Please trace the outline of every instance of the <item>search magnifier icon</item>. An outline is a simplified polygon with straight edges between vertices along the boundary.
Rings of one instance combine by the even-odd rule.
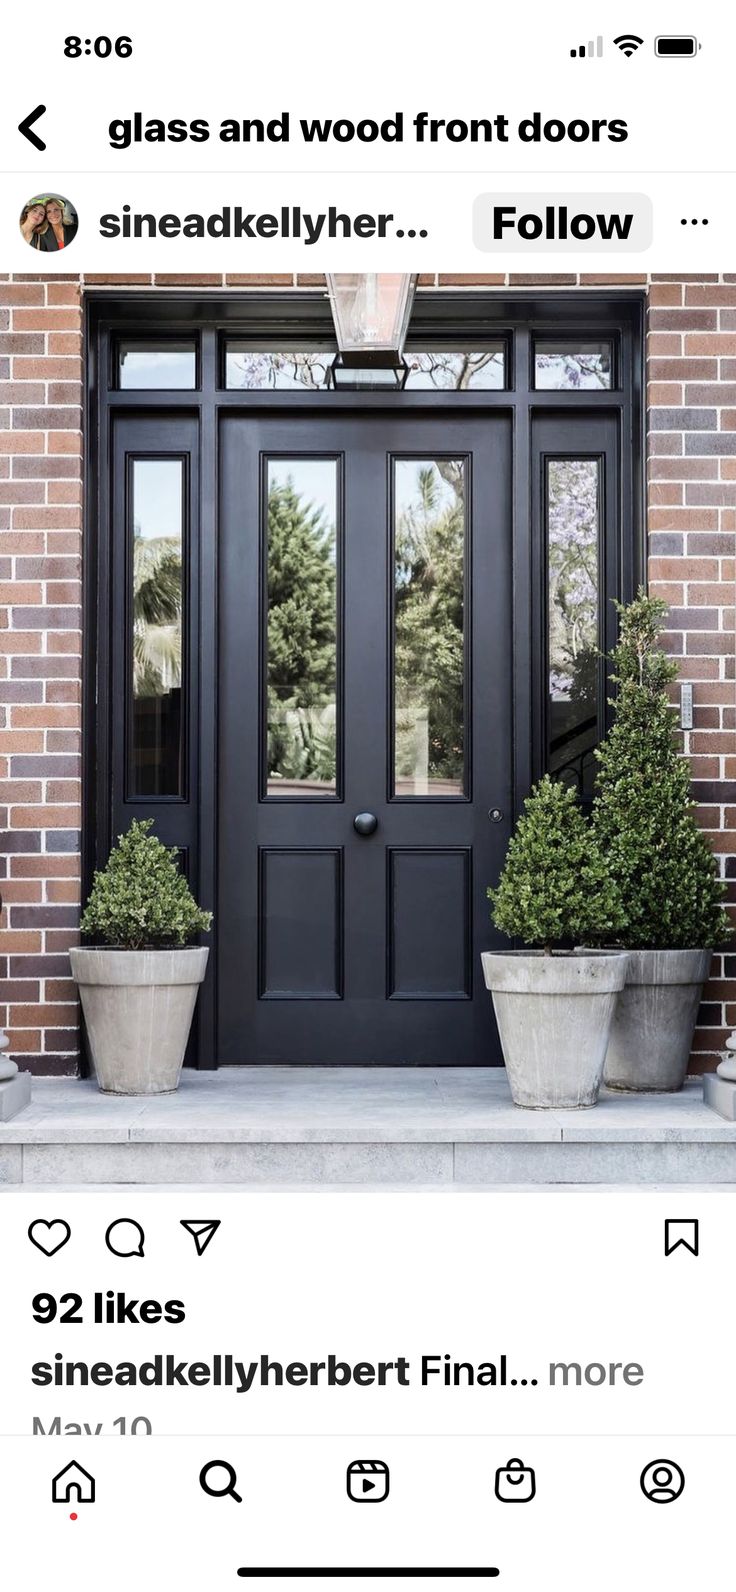
[[[242,1498],[237,1491],[237,1474],[234,1467],[227,1461],[214,1460],[206,1463],[200,1472],[199,1481],[202,1489],[207,1495],[216,1498],[232,1497],[237,1503],[242,1503]]]

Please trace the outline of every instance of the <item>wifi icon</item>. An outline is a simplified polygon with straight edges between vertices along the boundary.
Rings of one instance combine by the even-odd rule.
[[[644,42],[642,38],[633,34],[623,34],[614,39],[614,45],[624,54],[628,57],[635,53]]]

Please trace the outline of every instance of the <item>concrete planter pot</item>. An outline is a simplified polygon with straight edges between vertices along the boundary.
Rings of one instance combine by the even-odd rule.
[[[101,1092],[125,1095],[153,1095],[173,1092],[177,1088],[199,987],[205,975],[209,952],[207,947],[188,947],[180,949],[133,951],[102,948],[73,948],[70,952],[72,974],[78,986],[97,1080]]]
[[[603,1079],[609,1088],[634,1092],[676,1092],[683,1087],[704,983],[708,976],[712,954],[710,950],[635,950],[630,952],[626,984],[618,1002],[612,1026]]]
[[[606,955],[570,954],[548,956],[532,952],[483,953],[481,958],[486,986],[491,991],[513,1100],[519,1106],[535,1109],[589,1108],[597,1102],[616,1002],[625,983],[628,957],[625,952]]]

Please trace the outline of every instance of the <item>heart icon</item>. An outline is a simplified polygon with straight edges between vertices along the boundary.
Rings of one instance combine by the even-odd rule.
[[[71,1236],[71,1229],[68,1223],[62,1220],[55,1220],[50,1222],[43,1220],[38,1220],[29,1225],[28,1236],[31,1242],[46,1255],[51,1257],[67,1244]]]

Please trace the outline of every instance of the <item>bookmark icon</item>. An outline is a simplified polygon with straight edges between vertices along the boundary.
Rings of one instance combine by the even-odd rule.
[[[665,1229],[664,1250],[665,1256],[669,1256],[679,1248],[683,1248],[696,1257],[699,1255],[699,1219],[683,1219],[665,1219]]]

